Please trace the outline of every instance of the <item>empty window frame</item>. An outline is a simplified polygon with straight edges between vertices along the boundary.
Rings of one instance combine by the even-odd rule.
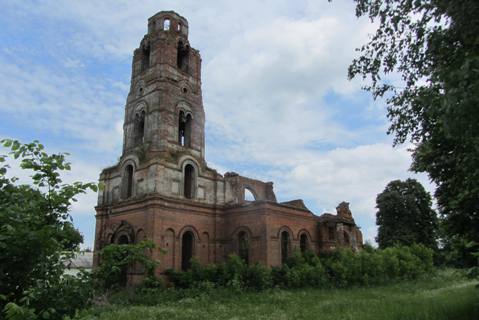
[[[133,194],[133,176],[134,170],[132,165],[127,165],[124,172],[124,198],[126,199],[130,198]]]
[[[281,244],[281,263],[284,264],[286,263],[288,258],[290,254],[290,236],[288,232],[286,231],[282,231],[281,234],[280,238]]]
[[[178,142],[181,146],[190,147],[191,147],[191,135],[192,119],[191,114],[185,114],[185,112],[184,111],[180,111],[179,115],[178,134]]]
[[[169,18],[165,18],[167,19],[164,19],[163,24],[163,30],[170,30],[170,25],[171,23]]]
[[[189,164],[187,164],[184,168],[184,197],[188,199],[193,199],[195,196],[195,169],[193,165]]]
[[[146,111],[142,110],[141,111],[136,113],[135,116],[135,122],[134,126],[135,130],[134,129],[135,141],[137,143],[141,143],[144,141],[145,123],[145,112]]]

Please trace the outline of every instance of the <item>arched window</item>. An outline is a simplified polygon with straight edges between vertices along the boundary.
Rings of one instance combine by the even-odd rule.
[[[127,236],[126,235],[122,235],[118,238],[117,243],[120,244],[129,244],[129,240]]]
[[[177,31],[181,31],[181,23],[178,23],[177,26]]]
[[[133,176],[134,170],[132,165],[127,165],[125,169],[124,176],[124,198],[126,199],[131,197],[133,193]]]
[[[238,256],[247,264],[249,264],[249,243],[248,234],[244,231],[242,231],[238,233]]]
[[[185,112],[184,111],[180,111],[179,116],[179,130],[178,134],[179,144],[182,146],[190,147],[191,145],[191,133],[192,119],[191,114],[185,114]]]
[[[300,249],[303,254],[309,247],[308,238],[306,234],[304,233],[302,233],[300,237]]]
[[[177,51],[177,67],[181,70],[187,72],[188,72],[189,56],[189,46],[184,44],[181,40],[178,42]]]
[[[189,270],[191,266],[191,258],[193,257],[194,237],[193,233],[191,231],[187,231],[183,234],[182,239],[182,254],[181,269],[184,271]]]
[[[249,188],[245,187],[244,192],[244,200],[248,202],[256,201],[256,198],[254,194]]]
[[[184,169],[184,194],[185,198],[191,199],[195,197],[195,169],[192,164],[187,164]]]
[[[285,264],[290,254],[290,236],[288,232],[286,231],[282,231],[281,234],[281,263],[284,264]]]
[[[135,130],[135,142],[138,143],[142,143],[144,139],[145,123],[145,112],[143,109],[142,111],[135,114],[135,126],[134,124]]]
[[[170,20],[171,19],[167,18],[165,20],[164,18],[163,25],[163,30],[170,30]]]

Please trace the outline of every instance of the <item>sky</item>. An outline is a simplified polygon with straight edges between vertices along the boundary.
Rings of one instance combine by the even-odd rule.
[[[26,142],[39,139],[49,152],[69,152],[72,170],[66,174],[65,181],[97,181],[102,168],[114,165],[121,155],[123,114],[130,81],[132,54],[147,31],[147,19],[160,11],[172,9],[189,20],[189,42],[202,55],[202,78],[203,100],[206,116],[206,158],[208,165],[221,172],[234,171],[242,175],[274,183],[274,189],[279,202],[302,198],[314,214],[333,212],[341,201],[349,202],[352,213],[366,240],[373,243],[377,230],[375,223],[375,198],[391,180],[417,178],[431,193],[435,189],[426,176],[410,172],[411,157],[407,145],[392,147],[392,137],[387,135],[388,122],[384,100],[375,101],[361,87],[366,84],[359,79],[347,80],[347,68],[357,55],[356,49],[366,42],[377,26],[366,19],[356,19],[354,3],[348,0],[324,1],[315,0],[171,1],[127,1],[113,0],[91,1],[20,1],[0,0],[0,138],[11,138]],[[84,236],[84,247],[93,247],[94,236],[96,193],[80,195],[71,212],[74,223]],[[28,173],[22,172],[12,164],[10,173],[27,181]]]

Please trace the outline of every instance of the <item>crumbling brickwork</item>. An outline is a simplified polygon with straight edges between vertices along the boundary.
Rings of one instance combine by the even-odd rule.
[[[273,190],[273,183],[256,180],[231,172],[222,175],[208,167],[204,158],[205,146],[205,115],[202,102],[201,81],[201,58],[199,52],[190,46],[188,39],[188,21],[173,11],[163,11],[148,19],[148,31],[133,55],[131,85],[125,108],[123,153],[118,164],[102,171],[99,181],[105,186],[99,193],[96,211],[95,264],[101,263],[97,253],[109,243],[135,243],[145,239],[151,239],[166,252],[162,257],[157,275],[168,269],[188,269],[190,257],[195,257],[203,264],[222,262],[228,254],[238,254],[249,263],[259,262],[271,266],[279,266],[293,250],[313,250],[318,253],[342,246],[350,246],[357,250],[362,244],[362,235],[353,218],[348,203],[344,202],[338,206],[336,215],[328,214],[317,216],[307,209],[302,200],[278,203]],[[128,272],[128,283],[135,283],[142,278],[142,271],[131,268]],[[254,196],[254,202],[244,198],[247,190]]]

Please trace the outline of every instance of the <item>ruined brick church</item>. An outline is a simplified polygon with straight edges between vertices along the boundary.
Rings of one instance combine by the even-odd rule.
[[[280,266],[294,250],[314,250],[317,254],[341,246],[350,246],[358,250],[362,245],[362,235],[351,214],[348,203],[343,202],[338,205],[336,214],[315,215],[299,200],[277,202],[272,182],[264,182],[232,172],[221,174],[208,166],[205,160],[205,113],[203,108],[201,86],[201,58],[198,50],[191,47],[188,40],[188,21],[173,11],[162,11],[148,19],[148,31],[133,55],[131,85],[125,106],[123,152],[118,164],[101,171],[100,180],[104,187],[99,192],[96,210],[95,264],[100,263],[97,252],[110,243],[127,244],[151,238],[165,253],[155,253],[155,258],[161,261],[157,275],[168,268],[188,270],[192,256],[204,264],[222,262],[229,254],[237,254],[249,264],[259,262],[269,266]],[[133,283],[141,279],[141,270],[130,268],[127,281]],[[244,197],[249,191],[255,200]]]

